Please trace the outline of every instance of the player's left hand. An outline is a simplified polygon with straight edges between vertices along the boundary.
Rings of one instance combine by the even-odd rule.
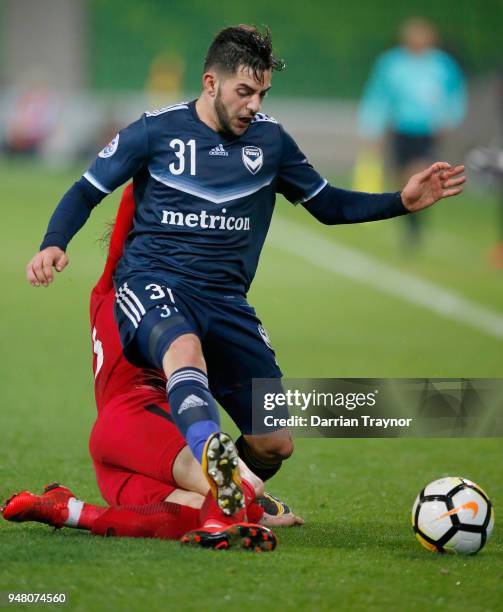
[[[416,212],[432,205],[441,199],[454,196],[460,194],[464,189],[460,186],[467,180],[463,173],[465,169],[463,165],[452,167],[448,162],[436,162],[424,171],[413,175],[409,180],[401,193],[401,196],[404,207],[410,212]]]

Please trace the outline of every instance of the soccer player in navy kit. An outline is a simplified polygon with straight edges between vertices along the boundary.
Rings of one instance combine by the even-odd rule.
[[[27,266],[28,280],[35,286],[52,283],[52,267],[61,272],[68,262],[65,251],[69,241],[85,222],[94,206],[117,187],[133,176],[136,205],[134,224],[115,274],[116,316],[125,356],[137,366],[163,368],[168,380],[167,391],[173,419],[203,467],[221,509],[227,514],[238,513],[244,504],[235,448],[252,471],[265,480],[274,474],[294,449],[287,429],[265,433],[252,429],[251,378],[278,378],[282,376],[262,325],[246,298],[268,230],[277,193],[302,206],[324,224],[350,223],[384,219],[424,209],[442,198],[462,193],[463,169],[440,161],[410,179],[401,193],[371,194],[352,192],[332,187],[314,170],[296,144],[275,119],[260,113],[262,101],[271,85],[271,71],[285,67],[273,56],[270,36],[246,25],[223,29],[212,42],[205,61],[202,92],[198,100],[147,113],[120,133],[103,149],[84,176],[65,194],[51,219],[41,249]],[[221,433],[216,399],[232,417],[242,432],[235,446],[229,436]]]

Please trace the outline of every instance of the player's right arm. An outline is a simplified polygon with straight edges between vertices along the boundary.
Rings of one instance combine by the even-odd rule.
[[[87,172],[64,195],[53,214],[39,252],[31,259],[27,266],[27,279],[34,286],[47,286],[53,279],[53,268],[60,273],[68,263],[66,252],[67,246],[71,239],[85,223],[94,207],[107,195],[137,173],[147,160],[149,152],[146,117],[144,116],[123,130],[99,154]]]

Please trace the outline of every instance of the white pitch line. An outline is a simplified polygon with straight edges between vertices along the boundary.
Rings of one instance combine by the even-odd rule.
[[[358,251],[325,238],[316,232],[297,223],[276,216],[274,222],[270,237],[275,246],[323,269],[362,283],[416,305],[421,306],[446,318],[453,319],[479,330],[495,338],[503,339],[503,313],[478,304],[431,282],[402,272],[393,267],[378,261]]]

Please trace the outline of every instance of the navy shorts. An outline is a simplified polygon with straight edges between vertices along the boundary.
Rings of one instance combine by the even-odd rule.
[[[282,378],[282,373],[278,365],[266,331],[254,310],[242,296],[226,296],[214,293],[203,293],[161,278],[156,273],[131,276],[116,288],[115,314],[124,353],[127,359],[136,366],[162,369],[162,357],[173,341],[183,334],[192,333],[200,338],[208,371],[210,390],[215,398],[231,416],[243,433],[255,433],[252,423],[252,411],[251,388],[253,378]]]
[[[401,170],[410,164],[421,160],[428,161],[432,160],[436,154],[436,141],[434,137],[430,135],[419,136],[411,135],[395,132],[391,135],[393,162],[395,167]]]

